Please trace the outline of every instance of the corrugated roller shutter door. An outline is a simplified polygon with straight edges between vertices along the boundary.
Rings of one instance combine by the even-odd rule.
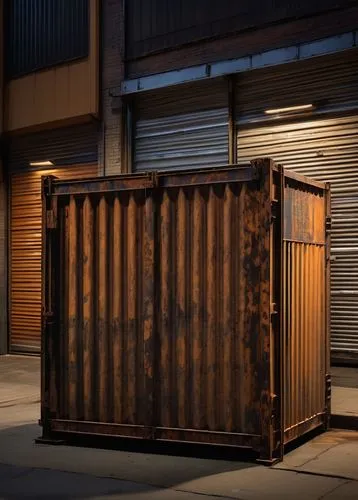
[[[149,170],[191,168],[207,166],[223,165],[228,163],[228,85],[223,79],[194,85],[185,85],[178,88],[159,91],[155,93],[151,92],[137,98],[135,116],[134,161],[134,171]]]
[[[357,111],[333,118],[323,113],[275,124],[260,120],[257,105],[247,100],[241,104],[242,109],[238,121],[238,162],[245,162],[255,157],[267,156],[294,170],[319,180],[330,182],[332,190],[332,255],[331,290],[332,305],[331,318],[331,345],[334,357],[345,358],[358,358],[358,69],[358,55],[355,51],[355,59],[341,57],[339,67],[335,68],[335,92],[331,102],[338,113],[340,105],[343,109],[356,107]],[[271,104],[264,99],[260,102],[265,107],[287,106],[293,103],[307,103],[312,98],[308,90],[314,87],[309,71],[301,71],[301,76],[293,74],[294,81],[290,89],[289,80],[285,82],[286,95],[280,87],[280,80],[276,67],[277,90],[272,80],[271,88],[260,89],[259,81],[254,82],[251,75],[250,93],[257,96],[263,93],[280,94],[275,103]],[[244,80],[239,102],[248,98],[248,82]],[[321,73],[322,94],[328,95],[324,74]],[[339,106],[334,96],[340,87],[341,91]],[[301,95],[300,102],[294,92],[288,93],[294,88],[298,89]],[[263,78],[262,85],[268,84],[269,78]],[[336,77],[341,69],[342,80]],[[328,59],[328,66],[332,69],[332,65]]]
[[[41,335],[41,213],[42,209],[41,198],[41,175],[55,175],[60,178],[71,179],[97,176],[98,168],[97,164],[87,165],[70,166],[60,169],[36,171],[16,174],[11,175],[10,256],[10,351],[15,352],[36,352],[40,351]]]
[[[92,164],[98,162],[98,127],[96,123],[89,123],[85,125],[62,128],[20,136],[11,138],[9,142],[8,165],[9,172],[29,171],[29,162],[51,161],[56,165]]]

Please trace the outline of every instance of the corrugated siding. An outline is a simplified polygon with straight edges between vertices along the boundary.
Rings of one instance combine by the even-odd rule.
[[[60,256],[61,265],[59,283],[61,292],[59,297],[62,317],[60,370],[62,387],[57,414],[62,418],[144,425],[151,425],[151,411],[147,411],[150,403],[152,368],[147,352],[152,350],[152,345],[153,273],[152,269],[153,249],[152,227],[153,221],[152,199],[141,194],[125,194],[109,199],[87,197],[81,200],[71,197],[70,202],[61,208],[59,217],[61,227]]]
[[[312,61],[308,66],[298,66],[288,71],[282,68],[262,72],[262,80],[259,72],[246,77],[238,87],[238,162],[242,164],[255,157],[268,156],[279,162],[285,167],[322,181],[330,182],[332,190],[332,253],[333,261],[331,267],[331,332],[333,353],[345,357],[358,356],[358,274],[354,271],[357,267],[358,239],[358,227],[356,222],[358,211],[358,115],[354,109],[358,110],[358,53],[356,49],[346,57],[322,59],[320,63]],[[321,113],[326,107],[319,108],[315,114],[279,122],[275,119],[268,122],[263,117],[264,109],[312,102],[320,97],[328,99],[328,110],[347,111],[333,118],[327,113]],[[319,69],[325,61],[327,69]],[[347,109],[353,110],[348,114]]]
[[[170,439],[174,430],[205,430],[201,436],[181,438],[218,441],[225,439],[223,435],[208,437],[207,430],[259,435],[265,432],[270,403],[269,358],[265,350],[270,336],[269,307],[269,225],[263,223],[269,216],[270,202],[267,188],[258,194],[257,183],[215,186],[203,186],[163,189],[152,198],[150,190],[67,196],[58,202],[60,242],[53,247],[56,257],[52,262],[58,271],[55,285],[54,308],[60,303],[60,334],[51,340],[54,355],[57,360],[56,377],[52,371],[52,409],[59,419],[121,424],[113,433],[142,436],[148,432],[137,427],[155,426],[155,437]],[[233,434],[225,442],[238,443],[242,436]],[[98,432],[107,432],[103,425]]]
[[[142,120],[137,123],[135,138],[134,170],[138,171],[150,170],[188,168],[224,165],[228,163],[228,108],[177,115],[151,120]]]
[[[54,164],[59,166],[89,163],[96,163],[98,160],[98,126],[94,123],[87,124],[56,129],[10,138],[8,144],[7,162],[10,173],[33,170],[39,170],[38,166],[34,167],[30,167],[30,162],[52,161]]]
[[[41,175],[55,175],[61,178],[71,179],[97,176],[97,164],[93,165],[75,166],[52,170],[44,170],[11,175],[10,229],[10,279],[9,288],[10,310],[10,350],[15,351],[39,351],[41,339],[41,243],[42,239],[41,226],[42,222],[41,185]]]
[[[260,367],[264,352],[265,334],[255,322],[259,320],[260,300],[259,271],[256,265],[266,267],[262,245],[266,238],[261,240],[258,231],[261,216],[259,208],[260,197],[255,189],[228,186],[224,188],[207,187],[163,193],[159,214],[160,222],[160,295],[158,328],[160,339],[160,351],[159,369],[160,389],[158,426],[231,432],[260,433]],[[258,261],[253,257],[257,251]]]
[[[285,291],[285,318],[287,333],[285,351],[287,358],[285,388],[285,395],[286,401],[284,419],[285,443],[298,436],[295,431],[298,424],[303,424],[313,418],[323,414],[325,406],[326,341],[326,322],[325,309],[326,291],[324,287],[325,279],[325,245],[320,245],[291,242],[284,242],[284,255],[286,284]]]
[[[228,123],[229,119],[228,110],[228,84],[223,80],[219,79],[212,82],[205,82],[195,85],[191,84],[159,91],[146,93],[138,96],[135,106],[134,162],[133,166],[136,171],[159,169],[193,168],[197,166],[217,165],[226,165],[228,161]]]
[[[358,49],[353,49],[342,54],[326,57],[313,58],[309,60],[261,70],[249,71],[237,77],[236,99],[237,105],[236,110],[238,125],[251,125],[262,122],[268,122],[269,118],[264,112],[265,110],[305,104],[317,104],[315,115],[321,114],[326,115],[331,112],[353,109],[358,107]],[[274,123],[278,121],[278,116],[274,116],[270,119]],[[311,118],[308,114],[307,119]]]
[[[292,180],[286,178],[284,192],[284,219],[283,278],[284,282],[283,313],[285,333],[284,348],[286,364],[284,387],[286,399],[284,417],[285,443],[299,436],[299,426],[307,426],[318,418],[322,420],[326,405],[325,378],[328,369],[327,362],[328,343],[327,332],[327,271],[326,267],[325,228],[326,199],[321,189],[312,188],[308,189]]]
[[[89,48],[89,0],[11,0],[8,4],[6,11],[5,45],[6,49],[6,69],[8,78],[15,78],[53,65],[88,56]]]

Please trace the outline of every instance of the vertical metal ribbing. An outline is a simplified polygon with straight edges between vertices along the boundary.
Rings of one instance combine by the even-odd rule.
[[[69,207],[69,265],[68,270],[69,274],[68,285],[68,383],[69,391],[68,395],[69,399],[69,418],[74,420],[78,417],[77,394],[77,385],[78,379],[77,366],[78,368],[77,351],[78,319],[78,288],[77,277],[78,255],[77,208],[75,196],[71,196]]]
[[[108,299],[108,276],[107,272],[108,260],[108,239],[107,230],[108,208],[106,199],[103,195],[100,200],[98,207],[98,303],[97,325],[98,345],[98,412],[100,421],[105,422],[108,418],[108,317],[107,313]]]
[[[187,418],[187,411],[186,370],[187,363],[186,334],[187,336],[185,319],[186,309],[186,272],[187,244],[186,237],[187,233],[186,228],[186,199],[184,190],[180,189],[177,202],[177,227],[176,243],[177,247],[176,258],[176,292],[177,302],[175,318],[176,324],[176,357],[177,371],[176,375],[177,381],[178,406],[177,410],[178,418],[178,427],[186,428]]]
[[[122,208],[120,195],[117,195],[114,200],[113,209],[113,222],[112,226],[113,236],[113,287],[112,291],[113,295],[112,306],[112,327],[113,371],[113,390],[114,412],[114,422],[119,423],[122,421],[123,383],[123,366],[122,362],[123,356],[123,337],[124,333],[123,302],[124,279],[123,262],[123,244],[124,234]]]
[[[127,343],[126,347],[127,369],[127,385],[126,389],[127,393],[126,422],[130,423],[135,423],[136,419],[136,388],[137,366],[136,362],[137,338],[137,302],[138,286],[137,263],[138,254],[137,253],[137,207],[134,195],[130,195],[128,208],[127,231],[127,286],[128,290],[127,297],[127,333],[126,337]]]
[[[207,275],[206,277],[207,281],[206,285],[207,295],[206,299],[207,321],[205,334],[207,338],[206,368],[207,400],[207,414],[206,418],[207,424],[210,430],[214,430],[216,425],[216,406],[215,381],[216,359],[216,299],[217,295],[216,282],[216,260],[217,256],[216,245],[216,210],[215,195],[212,188],[209,188],[207,207]]]
[[[203,199],[199,188],[195,188],[193,203],[192,236],[192,250],[193,254],[192,259],[192,325],[191,329],[192,333],[192,351],[191,355],[192,359],[192,411],[193,427],[199,429],[205,418],[203,414],[203,385],[204,381],[203,376],[203,349],[205,334],[203,330],[202,300],[203,292],[203,270],[205,266],[203,261],[204,255],[202,244],[203,238]]]
[[[94,370],[93,364],[94,348],[94,319],[93,315],[94,293],[94,254],[93,252],[95,243],[94,239],[93,210],[92,204],[90,198],[86,196],[83,206],[83,222],[82,226],[83,236],[83,297],[82,295],[83,309],[83,388],[84,420],[93,420],[93,401],[92,397],[94,388],[93,384]]]
[[[172,321],[170,292],[171,284],[170,278],[173,271],[171,257],[171,234],[172,230],[171,209],[171,202],[167,191],[164,191],[160,206],[160,250],[159,254],[160,264],[160,289],[159,328],[160,360],[159,364],[160,390],[160,421],[163,426],[169,427],[171,422],[172,414],[171,416],[172,400],[171,395],[173,390],[173,397],[176,397],[176,393],[173,389],[171,382],[172,380],[171,373],[173,368],[171,366],[171,355],[172,349],[171,340],[174,336],[171,333],[171,319]]]

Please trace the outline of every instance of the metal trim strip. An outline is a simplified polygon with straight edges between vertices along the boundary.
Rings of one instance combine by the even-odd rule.
[[[232,60],[222,61],[212,64],[201,65],[152,75],[140,78],[124,80],[118,90],[121,95],[128,95],[140,92],[157,89],[180,84],[234,74],[256,69],[309,59],[315,57],[336,53],[351,49],[356,47],[357,31],[347,33],[326,38],[308,43],[303,43],[292,46],[272,50]]]

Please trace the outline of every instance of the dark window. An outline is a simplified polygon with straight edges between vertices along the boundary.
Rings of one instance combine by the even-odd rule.
[[[89,46],[89,13],[88,0],[12,0],[7,3],[5,30],[6,73],[8,78],[14,78],[47,67],[88,56]]]

